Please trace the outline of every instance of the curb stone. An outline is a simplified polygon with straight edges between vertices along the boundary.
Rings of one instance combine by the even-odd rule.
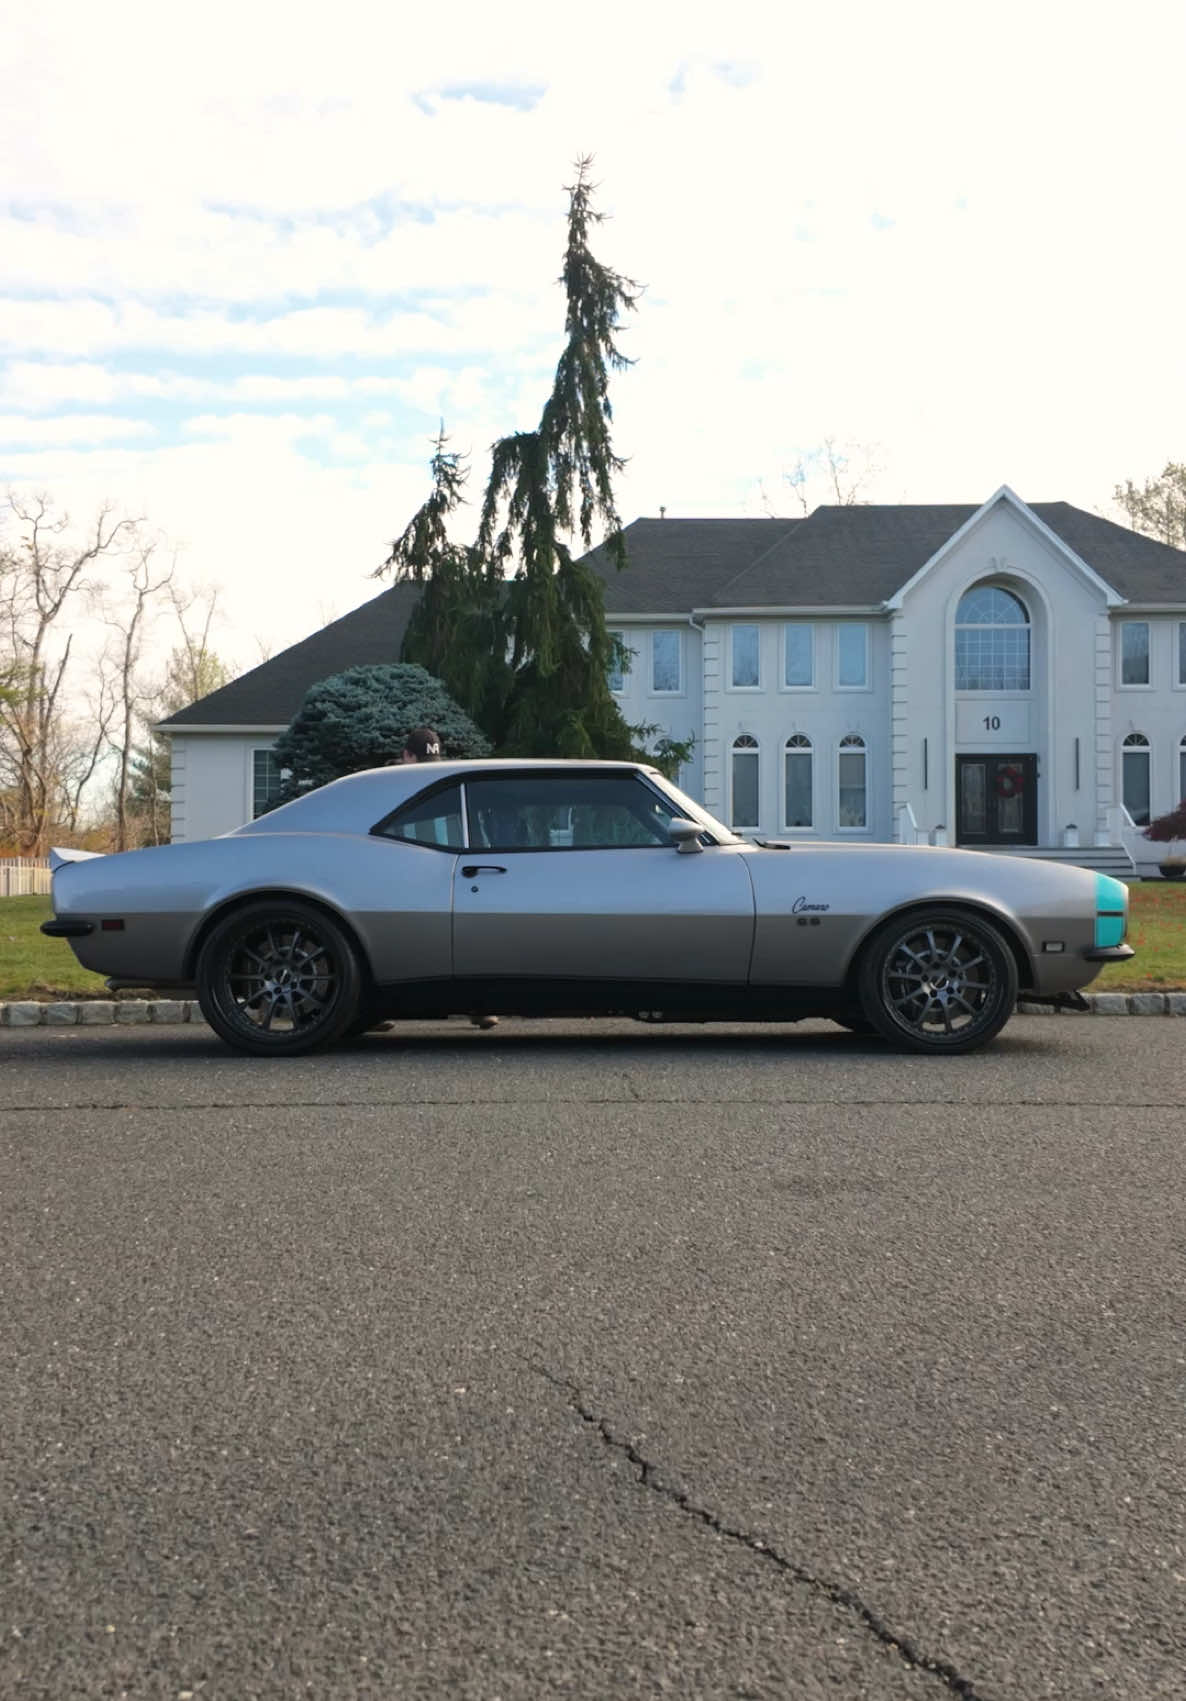
[[[196,1000],[80,1000],[71,1002],[46,1003],[30,1001],[0,1003],[0,1027],[125,1025],[130,1024],[168,1025],[203,1021]]]
[[[169,1025],[204,1022],[197,1000],[82,1000],[74,1002],[45,1003],[30,1001],[0,1003],[0,1027],[20,1028],[45,1025],[56,1027],[107,1025]],[[1056,1011],[1049,1006],[1022,1001],[1017,1004],[1016,1015],[1176,1016],[1186,1017],[1186,991],[1114,993],[1086,994],[1090,1012]]]

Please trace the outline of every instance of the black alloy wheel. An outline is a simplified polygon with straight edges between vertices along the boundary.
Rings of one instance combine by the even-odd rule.
[[[254,1055],[294,1056],[331,1045],[347,1034],[359,1015],[363,996],[363,979],[357,951],[341,926],[317,907],[301,900],[264,899],[233,911],[213,928],[199,955],[196,979],[200,1005],[207,1022],[232,1048]]]
[[[1018,989],[1018,969],[1012,952],[996,928],[982,917],[951,907],[936,907],[893,920],[875,934],[860,960],[859,985],[862,1007],[876,1030],[886,1038],[916,1052],[951,1054],[969,1051],[987,1043],[1000,1031],[1014,1010]]]

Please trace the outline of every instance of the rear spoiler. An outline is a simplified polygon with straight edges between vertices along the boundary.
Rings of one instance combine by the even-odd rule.
[[[93,859],[105,854],[78,849],[51,847],[49,854],[49,860],[51,873],[55,873],[61,868],[70,863]]]

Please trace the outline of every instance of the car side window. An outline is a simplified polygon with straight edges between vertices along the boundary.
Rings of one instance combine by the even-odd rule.
[[[435,848],[459,850],[463,844],[460,784],[456,783],[411,800],[377,829],[382,836]]]
[[[669,824],[677,811],[636,777],[609,773],[604,775],[568,776],[518,776],[508,779],[478,779],[467,781],[466,794],[471,848],[502,851],[522,849],[541,850],[597,849],[670,846]]]

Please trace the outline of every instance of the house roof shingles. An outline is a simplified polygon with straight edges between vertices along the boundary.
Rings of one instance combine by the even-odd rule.
[[[392,587],[235,680],[174,714],[160,725],[181,731],[190,726],[285,726],[292,720],[311,684],[354,666],[388,663],[399,659],[406,627],[419,595],[419,586],[402,582]]]
[[[630,565],[619,573],[602,545],[586,558],[603,583],[609,618],[651,614],[678,615],[697,609],[873,606],[890,599],[983,504],[949,505],[875,505],[819,507],[806,519],[638,519],[624,529]],[[220,690],[178,712],[162,725],[180,731],[189,726],[287,725],[311,684],[348,667],[398,660],[407,623],[419,593],[415,584],[394,586]],[[1177,550],[1064,502],[1030,504],[1031,511],[1121,596],[1134,603],[1186,605],[1186,551]]]

